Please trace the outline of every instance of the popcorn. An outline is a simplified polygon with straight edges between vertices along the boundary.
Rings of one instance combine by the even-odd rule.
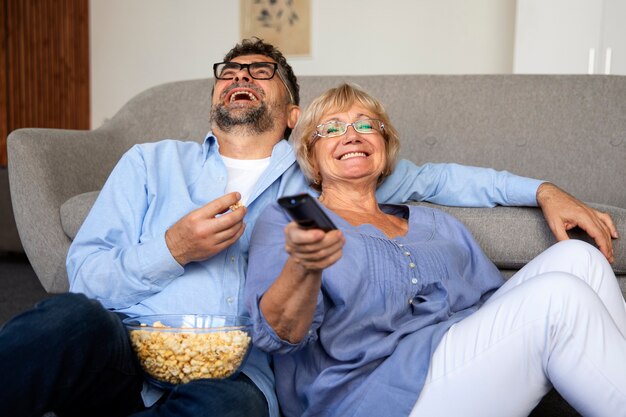
[[[240,201],[238,201],[238,202],[234,204],[229,207],[231,211],[234,211],[242,207],[244,207],[243,203]]]
[[[163,327],[164,331],[130,330],[130,339],[137,355],[144,370],[156,380],[172,384],[186,383],[192,380],[202,378],[218,379],[230,377],[239,367],[245,357],[251,342],[251,338],[246,332],[239,330],[218,331],[202,333],[186,332],[170,332],[161,323],[155,322],[153,327]]]

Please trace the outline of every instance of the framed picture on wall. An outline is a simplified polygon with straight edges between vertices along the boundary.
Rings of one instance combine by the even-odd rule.
[[[311,24],[310,0],[240,0],[240,29],[241,39],[248,38],[255,36],[278,47],[284,55],[293,56],[311,56],[311,38],[310,34]]]

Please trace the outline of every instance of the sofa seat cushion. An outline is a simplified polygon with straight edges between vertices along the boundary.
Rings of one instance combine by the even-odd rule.
[[[490,259],[502,270],[518,270],[523,266],[556,241],[545,221],[541,209],[531,207],[515,207],[473,208],[443,206],[420,202],[414,204],[437,208],[454,216],[467,226]],[[67,236],[73,240],[99,193],[97,190],[72,197],[63,204],[60,209],[62,227]],[[611,206],[587,203],[592,207],[610,214],[618,229],[620,236],[626,237],[626,209]],[[626,275],[626,245],[623,239],[614,240],[615,262],[612,267],[618,275]],[[570,237],[593,243],[592,239],[583,231],[577,228],[569,231]]]

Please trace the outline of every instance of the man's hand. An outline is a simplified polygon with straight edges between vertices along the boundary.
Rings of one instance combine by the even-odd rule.
[[[242,207],[227,213],[229,207],[235,205],[241,197],[238,193],[233,192],[225,195],[186,215],[168,229],[165,235],[166,243],[171,253],[178,263],[183,266],[192,261],[201,261],[207,259],[233,244],[243,234],[245,227],[243,220],[246,213],[246,208]],[[217,218],[217,214],[223,214]]]
[[[614,260],[612,238],[617,239],[618,235],[617,230],[610,216],[606,213],[595,210],[551,183],[542,183],[537,190],[537,201],[551,230],[558,241],[569,239],[567,231],[577,226],[584,230],[594,239],[600,250],[611,264]]]

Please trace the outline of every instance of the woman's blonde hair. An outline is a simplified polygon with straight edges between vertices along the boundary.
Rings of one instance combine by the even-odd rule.
[[[297,160],[302,170],[314,189],[321,191],[321,179],[316,171],[312,162],[314,156],[313,145],[316,140],[325,140],[325,138],[317,138],[315,134],[316,129],[325,115],[349,110],[353,105],[358,104],[372,113],[372,117],[381,120],[384,125],[382,135],[385,141],[386,164],[383,171],[378,179],[378,185],[392,172],[395,166],[400,145],[397,131],[393,126],[382,104],[377,100],[364,91],[353,85],[343,84],[327,91],[313,100],[301,116],[291,136]]]

